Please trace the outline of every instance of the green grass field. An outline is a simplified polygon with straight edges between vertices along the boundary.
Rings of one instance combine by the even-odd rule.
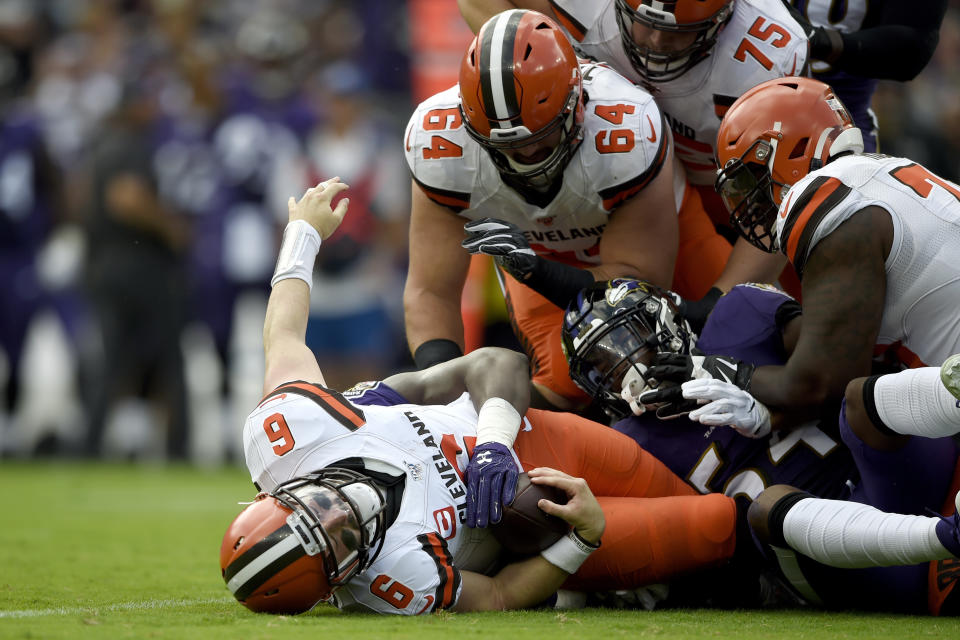
[[[327,605],[299,617],[276,617],[251,614],[232,599],[220,577],[217,557],[221,536],[227,524],[241,508],[236,502],[252,498],[252,487],[240,468],[209,471],[180,467],[75,464],[63,462],[28,463],[1,461],[0,466],[0,632],[0,638],[135,638],[206,639],[393,638],[442,639],[537,637],[592,639],[647,637],[662,638],[960,638],[960,620],[805,611],[725,611],[681,610],[646,612],[597,610],[512,612],[480,614],[443,614],[413,619],[341,614]]]

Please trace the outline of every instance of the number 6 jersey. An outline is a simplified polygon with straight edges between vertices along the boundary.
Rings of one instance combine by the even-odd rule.
[[[404,477],[403,496],[396,519],[388,528],[381,551],[372,565],[334,593],[335,604],[340,608],[370,610],[382,613],[419,614],[453,606],[460,594],[460,569],[488,570],[500,548],[486,529],[465,528],[466,489],[461,477],[476,437],[477,413],[467,393],[448,405],[431,406],[402,404],[406,401],[381,382],[367,394],[366,402],[389,402],[395,406],[368,406],[350,402],[339,393],[314,384],[293,381],[277,388],[248,416],[243,431],[245,459],[253,481],[263,491],[272,491],[279,483],[347,459],[362,459],[367,468]]]

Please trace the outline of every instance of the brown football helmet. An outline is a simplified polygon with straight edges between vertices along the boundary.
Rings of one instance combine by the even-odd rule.
[[[372,563],[380,549],[386,531],[383,493],[367,476],[348,469],[329,468],[281,484],[271,493],[262,493],[235,518],[224,535],[220,553],[222,575],[230,591],[247,608],[257,612],[294,614],[307,611],[321,601],[330,599],[334,591]]]
[[[829,86],[812,78],[784,77],[767,81],[754,87],[738,98],[726,113],[720,125],[716,147],[718,174],[715,186],[731,215],[731,224],[755,246],[769,252],[777,251],[773,229],[779,207],[787,190],[810,172],[818,169],[840,154],[863,152],[862,132],[854,126],[851,116]]]
[[[536,11],[511,10],[493,16],[482,27],[470,45],[462,61],[459,78],[461,109],[467,132],[488,151],[501,174],[528,187],[544,189],[560,176],[581,138],[583,116],[582,81],[578,59],[571,44],[556,23]],[[548,141],[552,144],[555,137],[556,142],[549,154],[543,153],[532,162],[520,162],[512,152]]]

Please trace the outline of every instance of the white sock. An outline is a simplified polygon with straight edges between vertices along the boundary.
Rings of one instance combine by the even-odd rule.
[[[933,367],[911,369],[877,378],[873,392],[875,407],[884,424],[892,431],[905,435],[914,435],[932,438],[949,436],[960,432],[960,410],[957,406],[957,401],[944,386],[940,378],[939,368]]]
[[[799,501],[789,509],[783,523],[783,535],[790,547],[826,565],[843,568],[858,568],[876,566],[908,565],[954,557],[940,542],[935,531],[938,518],[932,517],[886,513],[861,503],[813,498],[808,498]]]

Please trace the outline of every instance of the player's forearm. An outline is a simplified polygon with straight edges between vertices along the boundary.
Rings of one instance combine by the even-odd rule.
[[[464,329],[460,306],[460,292],[450,296],[439,295],[423,289],[418,290],[411,288],[408,282],[408,289],[404,292],[405,330],[410,350],[413,354],[419,346],[428,340],[439,339],[450,340],[459,345],[462,353],[464,342]]]
[[[491,347],[476,350],[464,357],[467,366],[464,366],[463,383],[478,410],[490,398],[502,398],[515,408],[518,414],[523,415],[530,406],[530,381],[529,362],[526,355],[512,350]]]
[[[923,30],[908,26],[890,24],[851,33],[839,33],[844,47],[833,65],[835,68],[854,74],[872,78],[905,81],[913,80],[924,68],[930,60],[938,43],[938,28]]]
[[[263,330],[263,338],[265,354],[268,360],[274,347],[292,341],[303,345],[309,312],[310,289],[305,281],[294,278],[289,278],[278,282],[274,285],[268,301]]]
[[[485,21],[494,15],[500,12],[511,9],[516,8],[516,5],[508,0],[458,0],[458,4],[461,14],[473,33],[477,33]]]
[[[498,611],[533,607],[550,597],[570,575],[538,555],[525,560],[508,565],[492,578],[468,572],[463,572],[464,585],[461,597],[454,609],[458,611]]]
[[[725,267],[714,286],[725,292],[729,291],[735,285],[748,282],[759,283],[773,283],[777,281],[786,263],[786,258],[779,254],[771,254],[754,247],[743,239],[739,239],[734,245]]]
[[[662,287],[668,288],[672,280],[672,261],[667,258],[659,258],[646,264],[630,264],[619,262],[602,264],[588,269],[592,274],[595,281],[604,281],[616,278],[631,278],[643,280]],[[671,275],[667,275],[669,271]]]

